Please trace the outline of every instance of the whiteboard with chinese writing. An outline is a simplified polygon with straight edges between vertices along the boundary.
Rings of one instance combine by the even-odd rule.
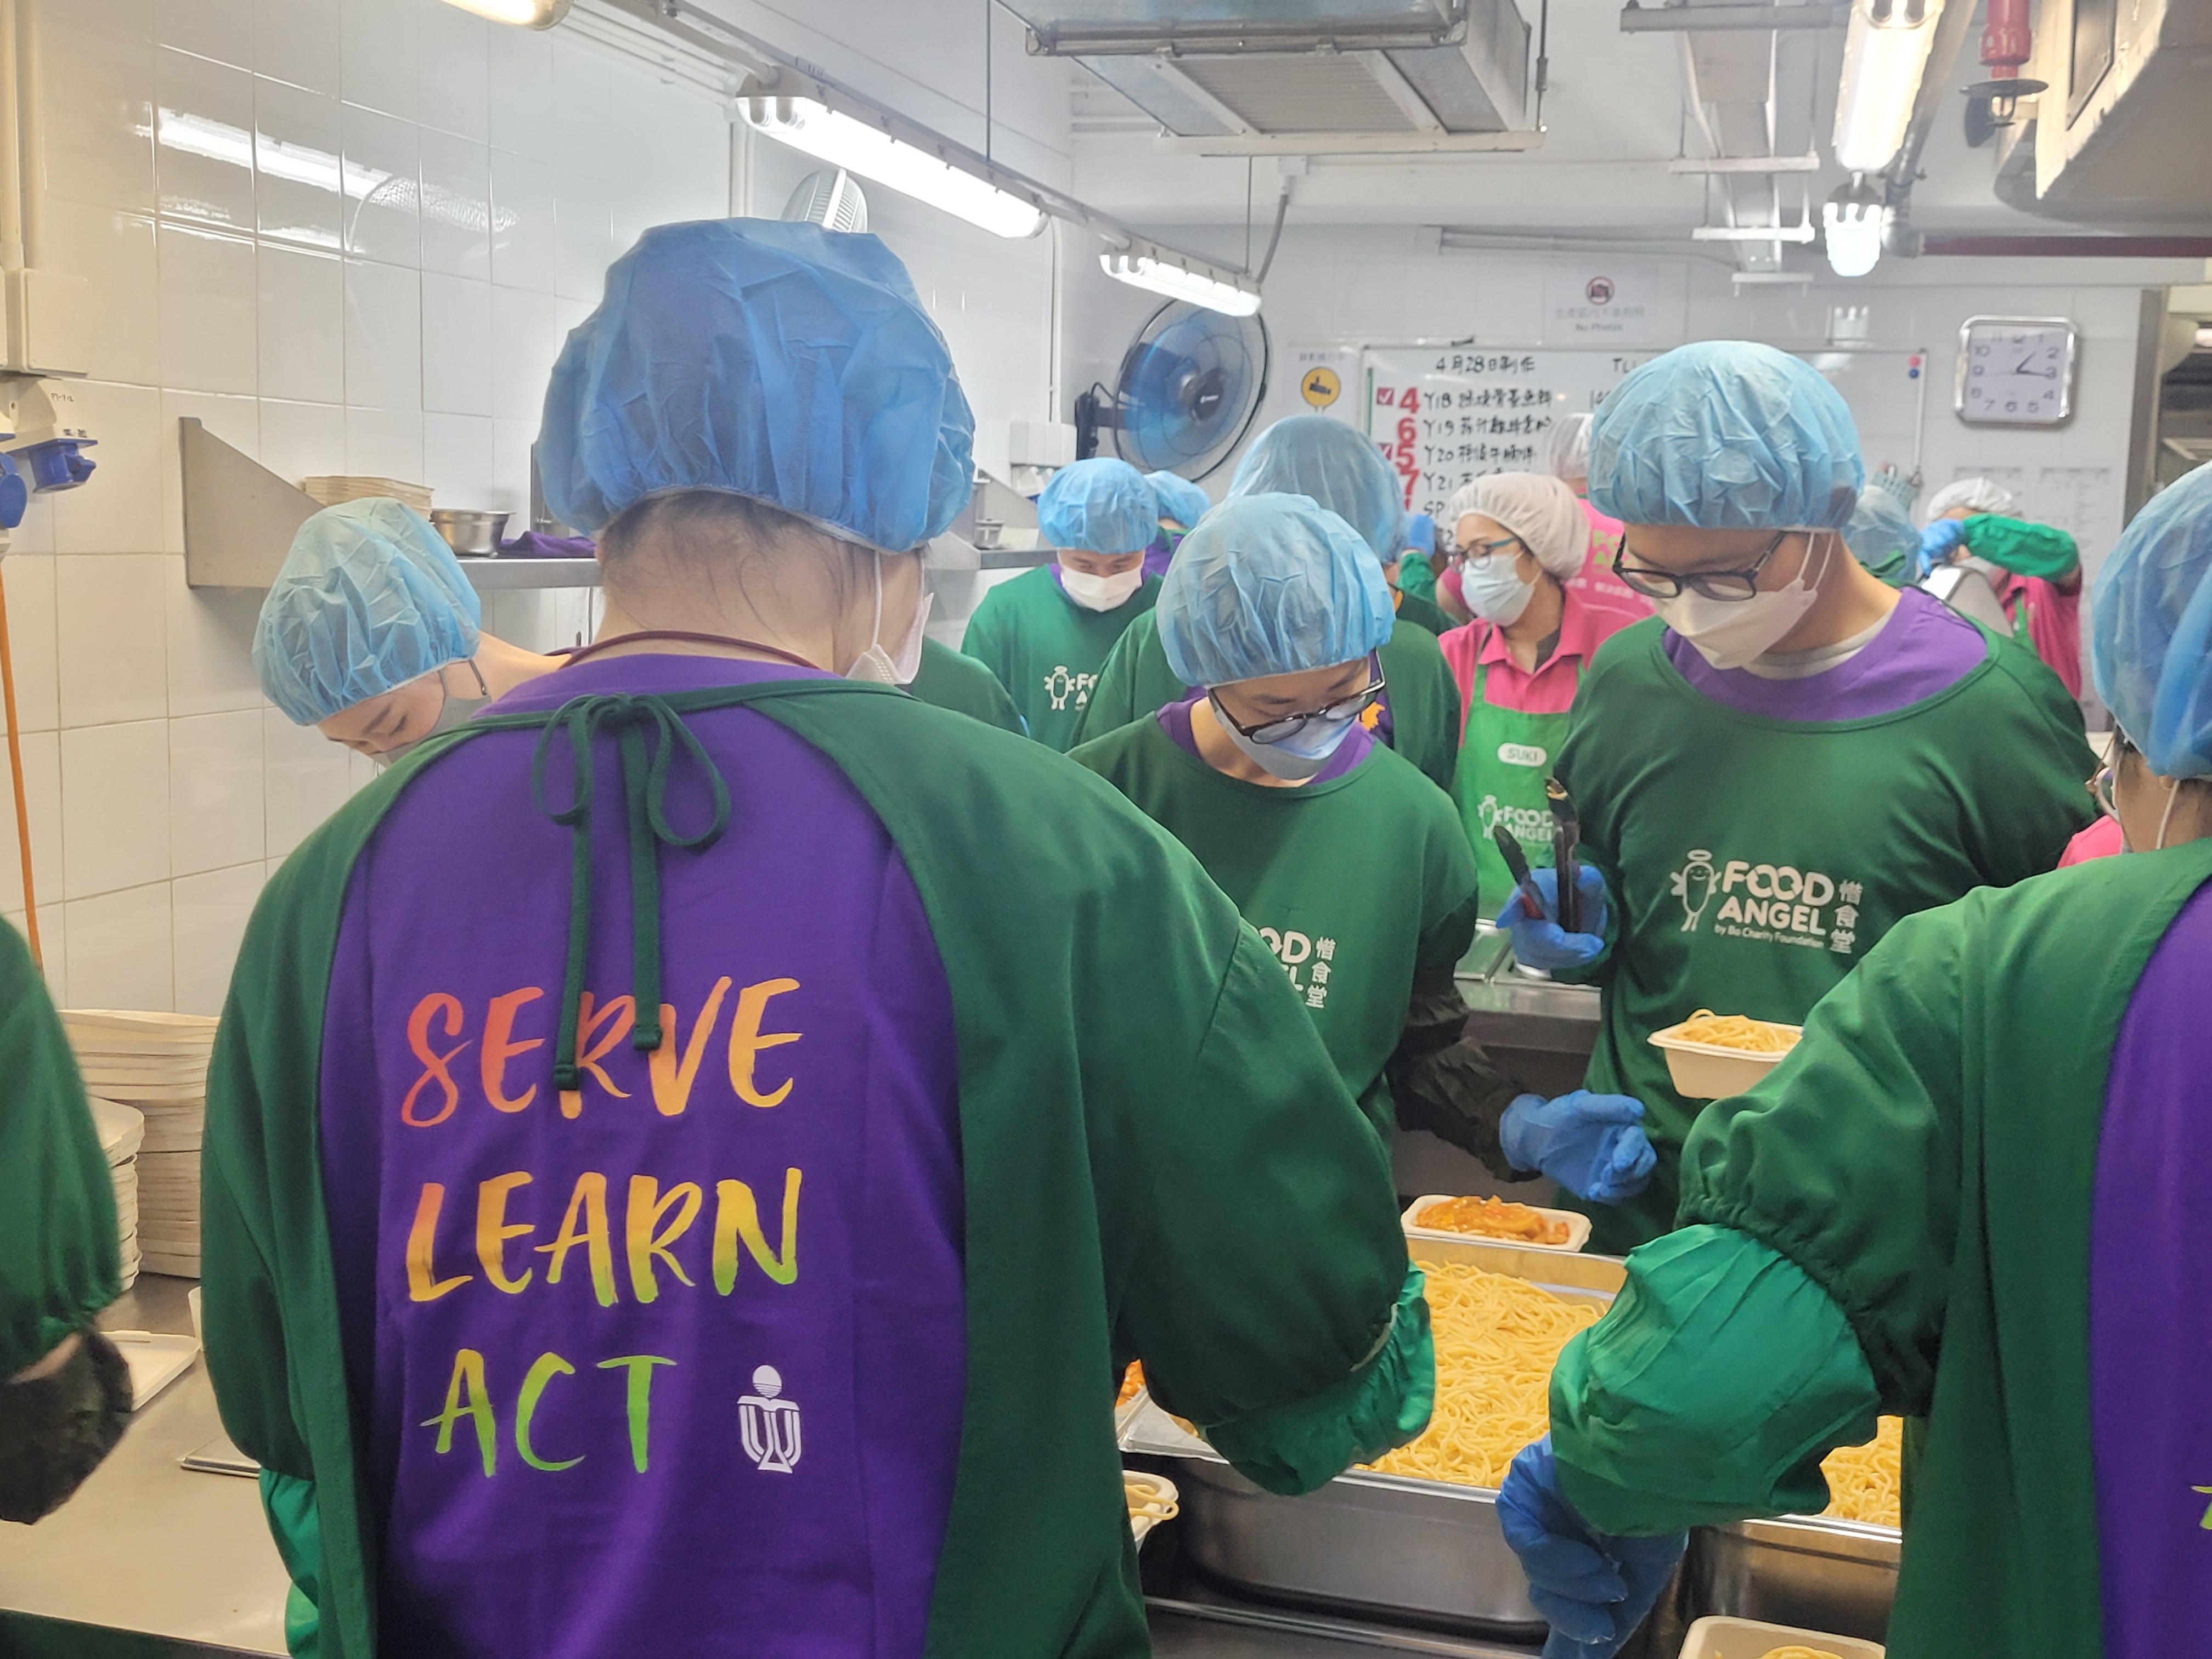
[[[1376,347],[1363,353],[1367,429],[1403,483],[1408,511],[1443,516],[1452,491],[1475,477],[1502,471],[1544,471],[1551,426],[1562,415],[1595,410],[1623,377],[1658,352],[1595,349],[1504,349]],[[1854,349],[1800,352],[1834,385],[1852,410],[1869,472],[1888,462],[1910,473],[1918,461],[1926,358],[1918,351]]]

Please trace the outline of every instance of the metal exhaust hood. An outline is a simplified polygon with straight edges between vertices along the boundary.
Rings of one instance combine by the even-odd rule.
[[[1008,9],[1027,23],[1031,53],[1073,58],[1152,116],[1174,137],[1228,151],[1438,150],[1515,147],[1535,140],[1528,122],[1529,29],[1512,0],[1007,0]]]

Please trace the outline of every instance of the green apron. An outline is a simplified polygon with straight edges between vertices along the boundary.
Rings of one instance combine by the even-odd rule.
[[[1544,786],[1566,738],[1571,716],[1568,713],[1539,714],[1489,704],[1486,701],[1487,664],[1479,665],[1468,709],[1453,793],[1475,855],[1479,887],[1486,911],[1492,915],[1504,905],[1516,883],[1492,836],[1492,828],[1501,823],[1513,834],[1531,868],[1550,868],[1553,863],[1552,820]]]
[[[1569,738],[1555,768],[1578,806],[1586,856],[1602,871],[1613,899],[1610,957],[1578,977],[1602,983],[1604,1012],[1586,1086],[1639,1098],[1661,1162],[1644,1194],[1618,1206],[1593,1207],[1593,1248],[1618,1255],[1674,1225],[1680,1148],[1703,1103],[1679,1094],[1650,1035],[1705,1009],[1796,1024],[1898,921],[1984,886],[2005,886],[2051,868],[2093,812],[2081,781],[2094,766],[2075,706],[2054,676],[2014,643],[1993,634],[1984,662],[1936,696],[1884,715],[1830,722],[1787,721],[1736,711],[1696,691],[1667,659],[1656,617],[1614,635],[1583,675]]]

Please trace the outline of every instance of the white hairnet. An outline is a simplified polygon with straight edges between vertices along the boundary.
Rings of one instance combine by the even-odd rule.
[[[1989,477],[1978,476],[1958,479],[1932,494],[1926,505],[1923,523],[1929,524],[1963,507],[1973,514],[2016,514],[2019,507],[2016,495]]]
[[[1589,435],[1594,416],[1587,412],[1568,414],[1554,420],[1550,430],[1547,464],[1552,475],[1572,484],[1587,483],[1589,462]]]
[[[1556,477],[1525,472],[1504,472],[1478,477],[1455,492],[1449,504],[1455,529],[1460,518],[1471,512],[1489,518],[1521,539],[1547,572],[1565,581],[1579,572],[1587,560],[1590,526],[1578,499],[1566,483]]]

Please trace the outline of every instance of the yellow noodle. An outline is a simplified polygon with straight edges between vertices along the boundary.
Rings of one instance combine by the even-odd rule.
[[[1880,1418],[1876,1439],[1863,1446],[1838,1448],[1823,1461],[1822,1468],[1832,1492],[1832,1502],[1824,1513],[1828,1516],[1894,1528],[1900,1527],[1901,1481],[1900,1472],[1902,1419],[1893,1417]]]
[[[1838,1656],[1828,1650],[1794,1644],[1770,1650],[1761,1659],[1839,1659]]]
[[[1379,1472],[1484,1487],[1498,1486],[1516,1452],[1547,1431],[1550,1374],[1559,1351],[1576,1332],[1595,1322],[1601,1310],[1593,1303],[1570,1300],[1522,1280],[1465,1265],[1424,1263],[1437,1355],[1437,1392],[1431,1425],[1419,1439],[1369,1466]]]
[[[1740,1015],[1719,1016],[1706,1009],[1699,1009],[1674,1033],[1684,1041],[1756,1053],[1784,1053],[1796,1046],[1797,1034],[1770,1023]]]

